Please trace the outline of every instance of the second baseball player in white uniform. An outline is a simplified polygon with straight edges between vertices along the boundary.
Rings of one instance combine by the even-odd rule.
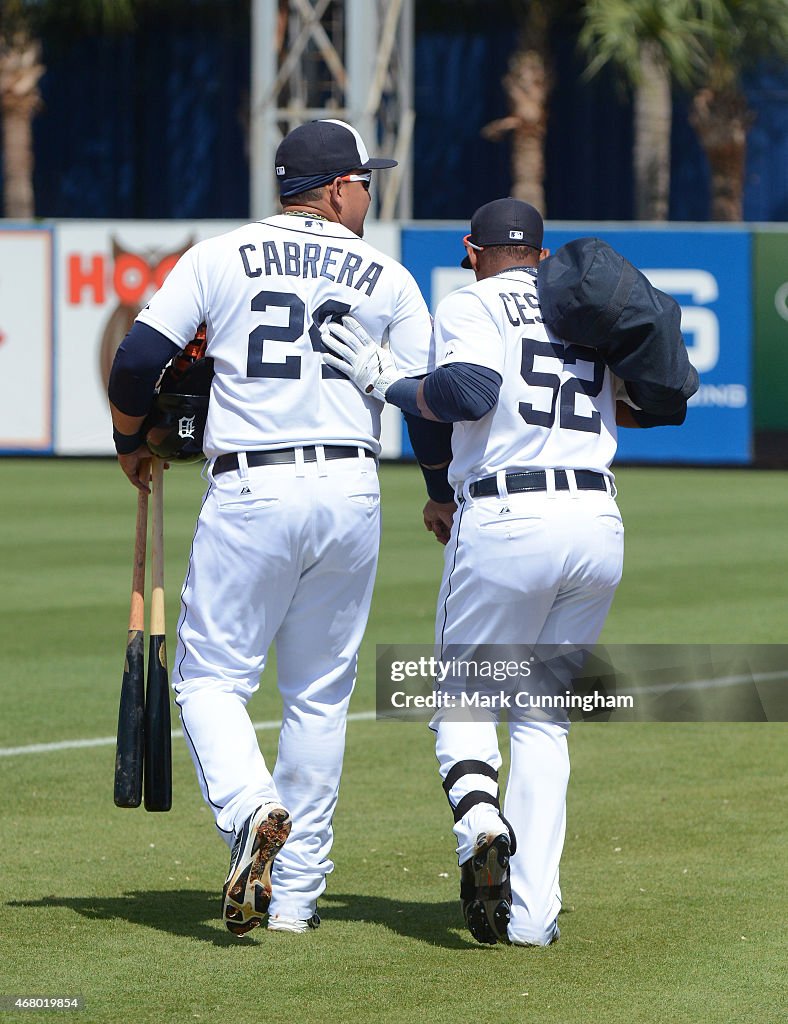
[[[616,404],[614,379],[592,350],[566,345],[546,329],[539,314],[535,265],[513,263],[446,298],[436,312],[436,359],[441,366],[464,360],[494,370],[502,381],[495,409],[479,420],[454,424],[449,480],[459,498],[438,601],[435,642],[443,648],[487,643],[539,645],[541,651],[560,644],[592,645],[600,634],[623,569],[623,531],[610,469],[616,448]],[[500,827],[497,776],[501,763],[494,721],[455,721],[450,717],[436,722],[436,750],[446,791],[454,811],[459,863],[464,866],[465,910],[472,932],[484,942],[500,938],[524,945],[547,945],[558,937],[557,917],[561,904],[559,868],[565,833],[565,799],[569,773],[568,720],[509,720],[511,762],[503,811],[507,826]],[[542,226],[525,205],[506,200],[483,210],[472,227],[469,249],[479,266],[471,238],[484,248],[522,231],[535,250],[541,249]],[[504,875],[510,854],[511,910],[508,916],[494,890],[477,899],[473,890],[490,867]]]
[[[203,795],[232,853],[221,912],[229,931],[241,935],[267,918],[270,930],[303,932],[319,923],[315,908],[332,865],[329,855],[344,747],[346,713],[355,678],[357,654],[369,610],[379,542],[379,489],[376,470],[379,450],[380,402],[360,394],[344,375],[321,364],[321,324],[328,316],[351,312],[371,333],[388,335],[391,350],[411,374],[428,370],[431,320],[414,280],[403,267],[361,240],[372,169],[393,166],[394,160],[370,159],[358,132],[340,121],[318,121],[298,127],[283,140],[275,157],[284,213],[197,244],[182,257],[120,347],[109,386],[119,461],[133,483],[145,487],[138,469],[147,452],[138,433],[160,368],[207,323],[207,352],[215,367],[205,437],[209,486],[200,512],[183,593],[172,684]],[[271,643],[276,646],[283,719],[275,768],[268,770],[245,705],[257,688]]]
[[[451,523],[436,617],[436,643],[443,652],[480,644],[593,644],[599,636],[622,573],[623,533],[610,467],[616,448],[616,402],[613,377],[593,351],[565,344],[544,328],[535,280],[543,236],[542,218],[534,208],[511,198],[489,203],[474,214],[464,265],[475,268],[478,281],[449,295],[438,306],[434,324],[438,369],[420,382],[405,379],[383,352],[371,359],[370,339],[348,322],[324,327],[329,364],[347,372],[359,385],[408,411],[433,419],[454,421],[449,480],[459,506],[427,504],[425,519],[437,533]],[[569,773],[568,720],[510,720],[511,764],[502,816],[497,776],[501,763],[494,714],[456,720],[449,714],[434,719],[441,776],[454,814],[464,913],[472,934],[482,942],[507,941],[523,945],[548,945],[558,937],[559,867],[565,832],[565,798]]]

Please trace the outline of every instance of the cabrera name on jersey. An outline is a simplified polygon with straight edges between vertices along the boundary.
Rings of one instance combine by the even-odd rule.
[[[209,457],[227,452],[316,443],[362,445],[378,454],[381,402],[363,395],[346,376],[322,364],[319,325],[329,316],[351,312],[373,337],[385,338],[398,365],[409,375],[420,375],[433,368],[430,315],[414,280],[404,268],[341,225],[316,218],[281,214],[198,243],[183,255],[139,318],[183,348],[191,339],[200,323],[207,323],[207,355],[214,359],[215,371],[205,435],[204,453]]]
[[[566,344],[547,330],[542,320],[537,294],[535,272],[524,268],[505,271],[459,290],[444,298],[437,309],[434,323],[437,365],[463,361],[487,367],[501,375],[503,381],[497,405],[479,421],[455,423],[452,438],[453,457],[448,478],[454,486],[505,470],[535,468],[590,469],[608,473],[616,448],[614,377],[591,349]]]

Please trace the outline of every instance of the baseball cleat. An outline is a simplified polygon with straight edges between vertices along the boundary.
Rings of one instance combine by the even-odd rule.
[[[263,916],[267,913],[271,898],[271,869],[274,859],[288,838],[292,824],[288,811],[278,805],[266,804],[257,809],[246,821],[233,846],[228,876],[223,889],[222,918],[229,931],[239,936],[260,925]]]
[[[292,919],[276,915],[269,917],[267,929],[271,931],[286,932],[301,934],[313,929],[317,929],[320,925],[320,916],[316,913],[306,920]]]
[[[478,835],[472,857],[461,866],[461,899],[466,923],[473,937],[481,943],[495,944],[499,941],[508,942],[507,933],[511,909],[511,890],[509,864],[511,853],[510,836],[506,833],[482,833]]]

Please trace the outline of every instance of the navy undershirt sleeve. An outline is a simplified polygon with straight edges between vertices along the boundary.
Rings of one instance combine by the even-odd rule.
[[[420,463],[429,466],[437,466],[450,461],[452,456],[451,440],[452,434],[452,425],[424,419],[405,412],[404,416],[414,454]]]
[[[452,433],[452,424],[433,421],[405,412],[404,417],[412,447],[425,479],[426,486],[429,497],[438,502],[445,503],[453,500],[454,493],[447,476],[448,465],[452,457],[451,439]],[[434,469],[428,468],[434,466],[441,467]]]
[[[498,399],[502,379],[500,375],[489,368],[470,363],[458,362],[437,368],[424,379],[424,400],[436,417],[443,422],[472,421],[480,419],[494,407]],[[390,386],[386,394],[386,400],[413,415],[419,415],[416,397],[419,382],[413,378],[404,378]]]
[[[468,363],[459,362],[438,368],[424,380],[424,400],[438,419],[449,422],[478,420],[492,410],[498,400],[502,379],[498,373],[486,367]]]
[[[135,322],[118,348],[111,370],[108,388],[109,399],[121,413],[131,416],[145,415],[149,411],[156,383],[164,367],[181,350],[179,346],[147,324]]]
[[[406,377],[392,383],[386,391],[386,401],[400,408],[404,414],[416,417],[421,416],[418,410],[417,397],[418,388],[422,378],[412,378]]]

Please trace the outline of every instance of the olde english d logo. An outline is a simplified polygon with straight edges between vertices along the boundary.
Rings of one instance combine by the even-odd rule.
[[[194,438],[195,434],[195,416],[188,417],[184,416],[179,418],[178,431],[178,435],[181,439]]]

